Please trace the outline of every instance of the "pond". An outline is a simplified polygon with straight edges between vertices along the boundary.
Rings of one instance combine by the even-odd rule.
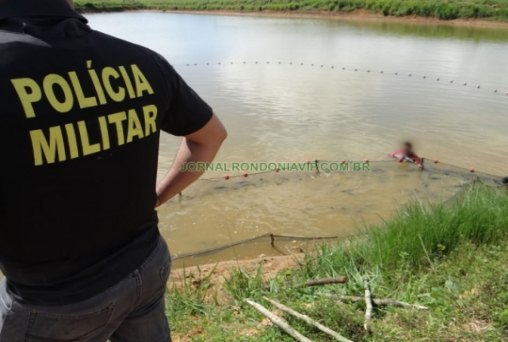
[[[344,21],[339,20],[181,14],[149,12],[127,12],[121,13],[88,15],[92,27],[153,49],[165,56],[186,80],[214,109],[228,128],[229,138],[216,160],[222,162],[303,162],[307,160],[382,160],[405,139],[413,141],[419,154],[449,164],[502,176],[508,175],[508,114],[508,31],[490,29],[380,22]],[[236,185],[218,186],[201,181],[160,209],[160,227],[175,254],[189,253],[269,233],[299,236],[345,236],[391,216],[399,206],[411,200],[440,201],[452,196],[465,179],[444,179],[430,183],[429,176],[405,166],[393,165],[383,176],[348,173],[342,177],[288,176],[285,182],[262,182],[274,178],[249,177]],[[168,170],[178,145],[178,139],[164,134],[161,142],[159,178]],[[236,257],[258,255],[259,250],[240,248],[234,252]],[[208,173],[205,178],[231,176],[239,173],[226,171]]]

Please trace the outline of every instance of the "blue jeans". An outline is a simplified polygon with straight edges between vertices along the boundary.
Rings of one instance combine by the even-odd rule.
[[[63,306],[47,307],[18,303],[9,293],[6,287],[5,279],[0,282],[0,342],[59,342],[74,341],[105,342],[109,340],[113,342],[166,342],[171,341],[168,321],[165,315],[165,301],[164,297],[166,286],[170,271],[170,255],[165,241],[161,238],[156,248],[141,266],[117,284],[102,293],[81,302]]]

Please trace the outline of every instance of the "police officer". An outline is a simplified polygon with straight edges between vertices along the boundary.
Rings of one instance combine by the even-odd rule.
[[[0,0],[0,268],[5,277],[0,283],[0,342],[35,341],[168,341],[170,337],[168,324],[164,312],[164,291],[170,268],[169,252],[159,233],[155,208],[173,197],[199,177],[200,172],[182,172],[186,162],[211,162],[226,137],[226,131],[211,109],[182,79],[163,57],[152,51],[93,30],[67,0]],[[156,186],[159,137],[161,130],[183,138],[174,163],[166,177]]]

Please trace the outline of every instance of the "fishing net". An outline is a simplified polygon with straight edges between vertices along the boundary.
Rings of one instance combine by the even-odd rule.
[[[189,264],[216,260],[257,256],[261,254],[287,254],[302,251],[323,241],[346,237],[371,224],[379,223],[393,215],[401,206],[410,201],[429,203],[451,201],[472,182],[479,181],[492,185],[499,185],[503,182],[499,177],[430,160],[425,160],[423,170],[411,163],[400,163],[394,160],[374,161],[316,161],[293,164],[273,164],[265,171],[247,173],[240,167],[234,172],[212,172],[205,178],[199,180],[161,212],[161,223],[161,229],[181,246],[193,246],[193,250],[175,250],[175,259]],[[242,165],[245,170],[252,170],[256,164]]]

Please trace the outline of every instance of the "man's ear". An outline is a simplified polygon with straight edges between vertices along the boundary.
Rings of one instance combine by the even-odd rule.
[[[70,6],[74,8],[74,0],[67,0],[67,1],[70,5]]]

